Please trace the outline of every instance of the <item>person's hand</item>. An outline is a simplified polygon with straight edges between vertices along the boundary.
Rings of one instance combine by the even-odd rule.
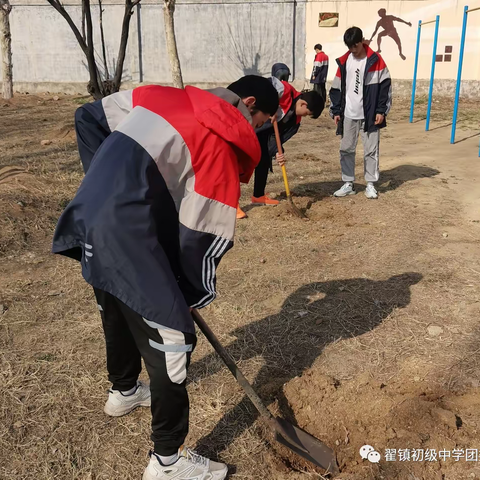
[[[284,154],[277,153],[276,156],[276,160],[279,166],[281,167],[285,165],[286,161],[284,155]]]
[[[375,125],[379,125],[384,122],[385,116],[381,114],[376,114],[376,115]]]
[[[337,116],[334,116],[335,125],[338,125],[339,121],[340,123],[341,117],[339,115],[335,115]]]

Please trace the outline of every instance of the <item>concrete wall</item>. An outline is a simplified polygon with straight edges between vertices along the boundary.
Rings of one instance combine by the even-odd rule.
[[[306,9],[306,77],[311,74],[314,57],[313,46],[317,43],[321,43],[325,52],[330,56],[331,64],[329,76],[330,81],[336,73],[335,59],[345,53],[346,48],[343,42],[343,34],[348,27],[355,25],[363,30],[365,38],[369,40],[380,18],[378,14],[379,9],[385,8],[388,14],[412,23],[412,27],[400,22],[393,22],[401,40],[405,61],[400,58],[398,48],[394,40],[388,36],[383,37],[381,45],[382,54],[393,77],[404,90],[410,84],[413,76],[418,20],[426,21],[434,20],[436,15],[440,15],[440,23],[437,54],[445,55],[445,46],[453,46],[451,62],[436,62],[435,86],[438,91],[452,92],[457,78],[458,60],[464,6],[467,2],[470,8],[480,7],[480,0],[461,1],[451,0],[410,0],[368,1],[358,0],[329,2],[312,0],[308,2]],[[466,80],[462,86],[466,93],[478,96],[480,79],[480,10],[469,14],[462,80]],[[422,26],[418,72],[418,79],[423,80],[430,78],[435,23]],[[319,12],[339,12],[339,27],[318,27]],[[377,50],[377,37],[371,43],[372,49]],[[420,82],[422,92],[424,84],[429,82]],[[378,34],[384,29],[380,28]]]
[[[202,0],[184,0],[178,2],[175,16],[178,47],[185,82],[192,84],[215,83],[228,83],[245,74],[269,74],[272,63],[281,62],[289,64],[296,76],[303,80],[305,69],[305,3],[291,0],[224,0],[217,2]],[[60,83],[69,90],[84,90],[84,84],[89,79],[84,57],[67,23],[46,1],[24,0],[13,0],[11,19],[14,74],[17,89],[46,90],[54,91]],[[141,7],[132,17],[127,57],[124,67],[124,82],[171,83],[171,78],[165,43],[162,1],[142,0]],[[109,3],[104,1],[104,24],[110,70],[113,70],[117,52],[124,6],[116,0]],[[64,4],[72,17],[80,26],[81,8],[78,0]],[[93,7],[94,27],[98,26],[98,7]],[[95,43],[100,46],[98,27]]]
[[[350,0],[346,1],[288,0],[178,0],[176,14],[176,29],[182,69],[186,83],[204,86],[209,85],[227,84],[245,73],[268,75],[272,64],[279,61],[287,63],[295,74],[297,88],[308,84],[314,60],[313,46],[320,42],[331,59],[330,81],[335,73],[334,59],[344,53],[343,32],[354,24],[362,28],[367,39],[371,36],[379,19],[378,10],[384,7],[388,13],[412,23],[412,27],[395,21],[395,26],[402,43],[405,60],[400,59],[397,46],[391,37],[383,37],[382,52],[399,91],[408,94],[412,79],[418,20],[429,21],[441,15],[437,54],[443,54],[446,46],[453,46],[451,62],[436,63],[436,92],[452,93],[455,85],[464,3],[454,0]],[[66,21],[44,0],[12,0],[13,8],[11,19],[15,89],[22,91],[58,91],[84,93],[88,76],[84,57]],[[162,0],[142,0],[140,9],[136,10],[132,18],[127,56],[124,68],[124,86],[141,83],[171,83],[170,69],[166,52],[163,21]],[[480,11],[470,13],[464,61],[462,95],[479,96],[480,85]],[[109,67],[113,71],[117,54],[123,10],[122,0],[104,0],[104,21]],[[434,24],[423,26],[418,75],[420,93],[424,93],[430,74]],[[319,12],[339,12],[339,27],[318,27]],[[79,26],[81,16],[80,0],[67,0],[65,6]],[[96,44],[100,46],[98,28],[98,7],[93,7]],[[480,0],[469,0],[470,9],[480,5]],[[370,46],[377,49],[377,37]]]

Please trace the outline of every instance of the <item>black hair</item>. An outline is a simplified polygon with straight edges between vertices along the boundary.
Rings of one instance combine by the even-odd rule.
[[[322,95],[316,91],[310,91],[301,93],[299,98],[307,102],[307,107],[312,113],[312,118],[317,119],[320,115],[324,109],[325,101]]]
[[[352,27],[348,29],[347,29],[344,34],[344,42],[349,48],[356,44],[361,43],[363,40],[363,33],[361,29],[357,27]]]
[[[318,49],[318,50],[322,50],[322,45],[320,44],[316,44],[314,48],[315,50]]]
[[[266,78],[255,75],[248,75],[241,78],[227,87],[231,91],[238,95],[242,99],[252,96],[256,99],[254,107],[258,110],[270,115],[274,115],[277,111],[279,103],[278,95],[277,91],[270,81]]]

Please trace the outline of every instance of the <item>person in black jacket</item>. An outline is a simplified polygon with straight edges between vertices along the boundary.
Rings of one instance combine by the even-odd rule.
[[[346,54],[337,59],[338,69],[330,91],[331,106],[330,113],[337,126],[337,134],[342,136],[340,148],[340,160],[344,185],[332,195],[339,197],[356,194],[354,185],[355,175],[355,154],[359,134],[361,134],[364,148],[365,179],[367,183],[365,194],[369,199],[375,199],[379,197],[373,183],[379,181],[379,145],[380,137],[379,130],[386,126],[386,117],[390,110],[392,97],[391,78],[387,67],[381,56],[369,48],[367,44],[363,43],[363,33],[359,27],[351,27],[344,33],[344,41],[349,50]]]
[[[278,79],[286,69],[280,68],[275,70],[278,76],[271,76],[270,80],[277,90],[279,97],[279,108],[277,114],[278,126],[282,145],[296,134],[299,130],[302,117],[310,116],[314,119],[318,118],[324,109],[324,99],[318,92],[312,91],[299,93],[290,83]],[[268,121],[260,128],[256,130],[261,149],[261,159],[255,171],[253,196],[250,198],[253,205],[278,205],[279,201],[271,198],[265,192],[269,171],[272,171],[272,158],[276,158],[277,163],[281,166],[285,163],[284,155],[278,153],[272,122]],[[237,210],[237,219],[243,219],[248,216],[238,205]],[[288,69],[285,64],[275,64],[274,67],[283,65]]]

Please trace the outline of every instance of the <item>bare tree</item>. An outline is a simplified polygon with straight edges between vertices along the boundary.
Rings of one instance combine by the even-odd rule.
[[[9,16],[12,8],[8,0],[0,0],[0,48],[2,56],[2,97],[7,100],[13,98],[13,70],[11,44],[11,36]]]
[[[174,23],[174,16],[176,0],[164,0],[164,18],[167,50],[170,63],[173,83],[174,87],[180,88],[184,88],[183,80],[181,70],[176,41]]]
[[[95,55],[95,49],[93,39],[93,27],[90,0],[82,0],[82,18],[81,33],[68,13],[65,9],[60,0],[47,0],[64,18],[67,22],[75,36],[80,47],[86,57],[90,79],[87,87],[88,91],[95,99],[99,99],[114,92],[118,92],[121,86],[123,67],[125,59],[129,33],[130,22],[134,7],[140,3],[140,0],[125,0],[125,6],[119,50],[114,73],[111,79],[107,64],[105,43],[103,29],[103,13],[101,0],[99,0],[100,16],[100,28],[102,47],[102,54],[104,66],[103,76],[96,62]]]

